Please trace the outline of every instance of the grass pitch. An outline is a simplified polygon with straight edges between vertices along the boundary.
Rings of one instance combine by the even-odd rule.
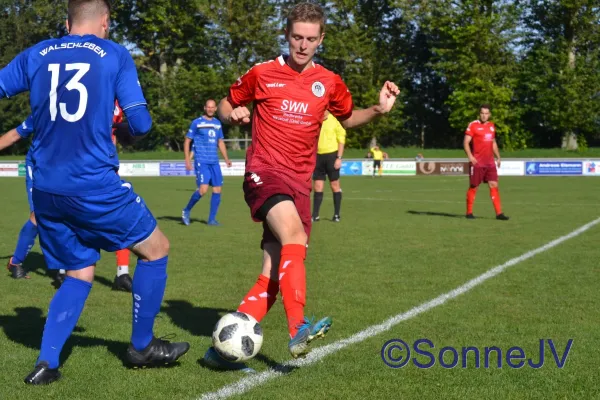
[[[390,330],[340,350],[307,367],[295,369],[233,398],[271,399],[344,399],[385,398],[455,399],[506,398],[597,398],[600,394],[597,361],[600,357],[598,268],[600,224],[585,233],[514,266],[456,299],[401,323]],[[456,288],[492,268],[558,238],[599,217],[600,182],[592,177],[500,177],[500,193],[509,222],[496,221],[486,186],[479,188],[474,211],[479,218],[472,221],[463,218],[467,177],[424,177],[343,177],[342,223],[332,223],[333,207],[331,193],[326,192],[319,221],[313,227],[307,262],[307,316],[333,316],[333,327],[325,340],[315,342],[316,347],[336,342]],[[48,305],[55,291],[37,243],[25,262],[33,277],[27,281],[13,281],[6,272],[0,282],[3,300],[0,304],[0,399],[194,399],[248,377],[240,372],[216,372],[202,367],[198,362],[208,347],[213,326],[222,314],[235,309],[260,272],[261,254],[259,247],[262,225],[251,222],[241,189],[241,178],[226,178],[218,219],[222,227],[206,226],[210,198],[204,197],[193,210],[191,226],[180,224],[180,215],[194,188],[194,178],[131,178],[135,191],[144,197],[171,242],[167,289],[155,330],[157,336],[176,334],[176,340],[191,341],[191,349],[178,366],[165,369],[128,370],[121,362],[130,337],[131,295],[109,290],[115,273],[115,255],[104,252],[98,265],[96,281],[75,332],[63,350],[62,380],[47,387],[27,387],[22,381],[36,361]],[[490,368],[476,368],[472,356],[466,367],[444,368],[439,362],[425,370],[410,364],[396,370],[385,365],[381,357],[382,345],[395,337],[410,343],[425,337],[435,344],[434,355],[444,346],[499,347],[505,353],[510,347],[519,346],[533,362],[539,362],[539,339],[552,339],[560,358],[569,339],[574,341],[563,369],[557,367],[549,346],[545,346],[544,367],[511,369],[504,360],[500,369],[492,355]],[[3,178],[3,220],[0,235],[0,261],[7,262],[28,212],[22,178]],[[260,355],[248,364],[260,372],[289,360],[284,309],[279,301],[262,323],[265,339]],[[443,358],[451,363],[452,353]]]

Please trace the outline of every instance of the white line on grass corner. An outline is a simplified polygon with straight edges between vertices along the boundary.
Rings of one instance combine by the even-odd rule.
[[[265,371],[247,376],[214,392],[205,393],[197,400],[210,400],[225,399],[235,395],[240,395],[277,377],[285,375],[295,368],[308,366],[317,362],[329,355],[337,352],[350,345],[361,342],[389,330],[396,325],[443,304],[469,291],[484,282],[496,276],[508,268],[553,248],[564,242],[581,234],[600,223],[600,217],[565,235],[558,238],[544,245],[492,268],[461,286],[413,308],[406,312],[392,317],[380,324],[371,326],[349,337],[327,345],[313,349],[304,359],[298,359],[287,362]]]

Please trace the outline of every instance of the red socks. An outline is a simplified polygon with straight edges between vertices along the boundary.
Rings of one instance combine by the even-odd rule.
[[[117,266],[128,266],[129,264],[129,259],[130,251],[127,249],[124,249],[116,251],[116,254]]]
[[[288,322],[288,328],[290,337],[294,337],[298,330],[298,326],[304,322],[304,313],[306,286],[306,274],[304,260],[306,257],[306,246],[297,244],[290,244],[282,246],[279,270],[280,287],[284,306]]]
[[[252,315],[259,323],[264,317],[276,301],[276,297],[279,291],[279,282],[271,279],[261,274],[253,287],[251,288],[238,308],[237,311]]]
[[[490,188],[490,195],[496,214],[497,215],[502,213],[501,200],[500,201],[499,191],[497,187],[495,188]],[[476,196],[477,188],[470,187],[467,192],[467,214],[473,214],[473,207],[474,201]]]
[[[490,196],[492,200],[496,214],[497,215],[501,214],[502,212],[501,202],[498,189],[497,187],[495,188],[490,188]]]
[[[473,188],[474,187],[470,187],[467,192],[467,215],[473,213],[473,205],[475,200],[477,189],[477,187]]]
[[[306,254],[306,245],[290,244],[282,246],[279,268],[279,283],[261,274],[256,283],[247,294],[237,310],[251,315],[259,322],[263,319],[275,302],[280,289],[287,318],[290,337],[294,337],[298,330],[298,326],[304,322],[304,314],[306,283],[306,275],[304,261]]]

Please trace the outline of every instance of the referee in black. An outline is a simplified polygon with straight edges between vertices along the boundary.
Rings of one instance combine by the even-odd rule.
[[[332,219],[333,222],[340,222],[340,212],[342,196],[342,191],[339,183],[340,171],[346,136],[346,131],[335,117],[326,111],[325,116],[326,118],[322,125],[318,144],[317,159],[315,170],[313,174],[314,186],[314,191],[312,221],[316,222],[320,220],[319,213],[323,199],[324,181],[328,177],[333,195],[334,205],[334,215]]]

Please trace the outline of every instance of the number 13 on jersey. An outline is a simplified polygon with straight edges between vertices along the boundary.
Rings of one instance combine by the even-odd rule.
[[[87,107],[88,97],[87,88],[80,81],[84,75],[90,70],[90,64],[86,63],[72,63],[65,65],[65,71],[77,70],[75,74],[68,82],[65,87],[68,91],[75,90],[79,91],[79,104],[76,112],[72,114],[68,112],[66,103],[62,102],[58,104],[60,111],[61,117],[68,122],[78,122],[84,115]],[[51,73],[51,87],[49,95],[50,105],[50,111],[51,121],[55,121],[58,113],[57,106],[57,93],[61,64],[49,64],[48,69]]]

